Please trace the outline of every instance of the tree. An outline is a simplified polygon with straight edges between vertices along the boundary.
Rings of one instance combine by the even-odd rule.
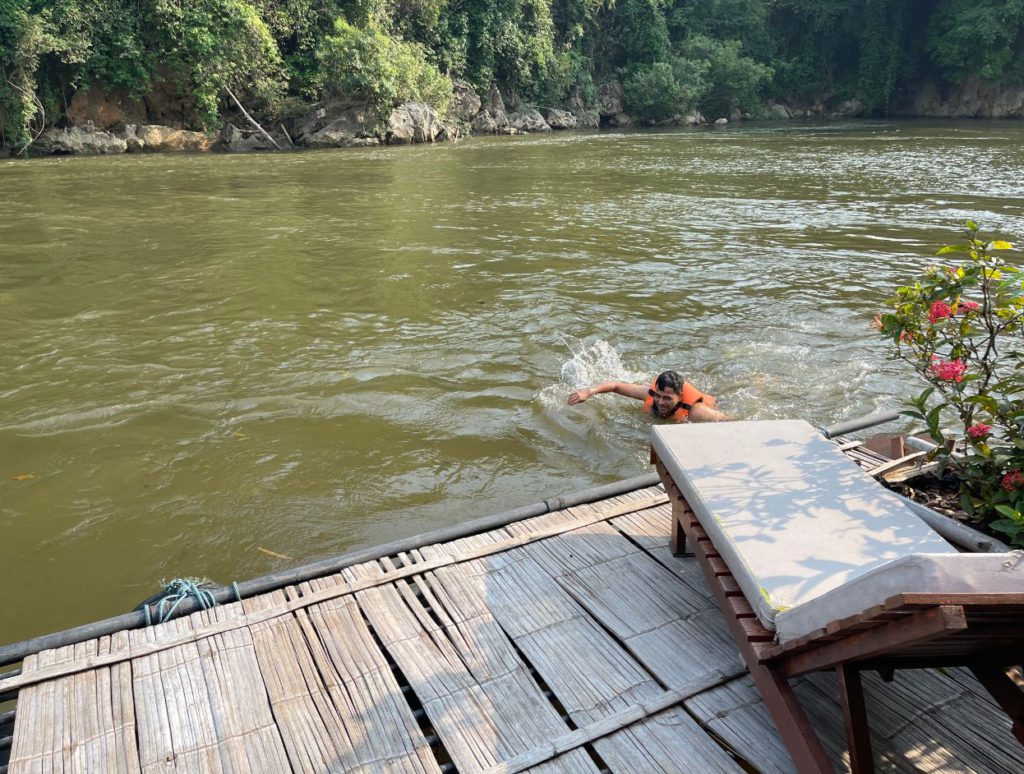
[[[642,120],[655,120],[685,113],[695,105],[707,89],[706,75],[708,68],[707,63],[676,58],[672,64],[661,62],[639,66],[630,73],[623,83],[625,107],[629,113]]]
[[[705,63],[708,85],[700,101],[700,108],[710,116],[728,116],[734,107],[751,108],[759,103],[758,89],[771,78],[773,71],[771,67],[759,63],[741,54],[741,42],[734,40],[721,42],[705,36],[699,35],[688,38],[683,47],[685,59]]]
[[[337,19],[334,26],[334,34],[326,38],[319,53],[323,86],[326,91],[360,96],[377,105],[383,117],[401,102],[416,100],[426,102],[442,113],[446,110],[452,94],[452,83],[427,61],[424,48],[418,44],[406,42],[388,35],[374,25],[361,29],[343,19]]]
[[[1024,74],[1019,66],[1024,42],[1021,38],[1021,29],[1024,22],[1024,0],[942,0],[928,23],[927,48],[932,59],[949,82],[958,82],[968,75],[977,75],[987,80],[998,81],[1006,79],[1011,63],[1018,64],[1012,79],[1020,80]]]
[[[178,77],[181,88],[194,96],[199,120],[208,127],[219,121],[219,102],[226,89],[256,100],[265,109],[272,111],[285,90],[283,64],[275,40],[255,7],[242,0],[154,0],[152,16],[156,25],[154,42],[160,57]]]

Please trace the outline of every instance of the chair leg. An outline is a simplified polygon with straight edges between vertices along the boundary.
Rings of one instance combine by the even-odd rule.
[[[850,758],[851,769],[854,774],[874,771],[874,763],[860,671],[855,667],[844,664],[836,665],[836,672]]]
[[[749,671],[778,732],[800,774],[834,774],[835,769],[824,750],[818,737],[787,679],[777,671],[769,668],[751,658],[747,663]]]
[[[672,516],[671,547],[672,555],[677,557],[686,556],[690,556],[693,554],[687,552],[687,539],[682,524],[683,515],[681,505],[673,498],[672,505]]]
[[[986,688],[993,698],[1009,716],[1012,722],[1012,731],[1018,741],[1024,744],[1024,691],[1007,675],[1005,670],[997,667],[977,665],[971,665],[970,669],[982,685]]]

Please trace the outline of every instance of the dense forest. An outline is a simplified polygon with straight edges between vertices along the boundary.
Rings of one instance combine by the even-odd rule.
[[[97,82],[103,90],[139,97],[160,85],[186,95],[193,106],[192,127],[216,127],[232,93],[260,116],[276,117],[330,94],[349,94],[386,108],[407,100],[424,101],[443,111],[452,95],[452,79],[463,79],[485,94],[495,83],[514,105],[593,105],[599,85],[612,79],[622,84],[625,108],[642,121],[698,109],[714,117],[738,108],[755,115],[770,98],[798,103],[857,99],[867,115],[882,115],[924,79],[951,86],[971,76],[1010,86],[1024,81],[1024,0],[0,0],[0,144],[22,142],[36,126],[60,123],[72,94]]]

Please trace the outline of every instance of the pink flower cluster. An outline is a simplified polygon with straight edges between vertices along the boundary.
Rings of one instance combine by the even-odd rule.
[[[958,305],[958,309],[969,311],[977,311],[982,307],[978,302],[966,300],[967,301],[960,301]]]
[[[1004,475],[1001,482],[1003,487],[1006,491],[1012,491],[1021,488],[1024,484],[1024,474],[1019,469],[1015,469]]]
[[[952,314],[952,310],[949,304],[943,301],[934,301],[931,306],[928,313],[928,317],[930,324],[936,324],[939,320],[947,318]]]
[[[983,423],[977,423],[967,428],[967,434],[973,439],[981,439],[986,437],[990,434],[992,427]]]
[[[938,360],[931,365],[931,371],[937,378],[943,381],[950,381],[961,382],[966,371],[966,365],[959,359],[949,361],[944,361]]]

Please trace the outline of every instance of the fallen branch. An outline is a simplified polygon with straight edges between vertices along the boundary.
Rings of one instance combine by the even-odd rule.
[[[243,115],[259,132],[264,137],[278,150],[283,150],[273,138],[245,109],[231,90],[225,86],[225,91],[230,98]]]
[[[291,148],[296,147],[292,139],[287,131],[283,123],[279,125]]]

